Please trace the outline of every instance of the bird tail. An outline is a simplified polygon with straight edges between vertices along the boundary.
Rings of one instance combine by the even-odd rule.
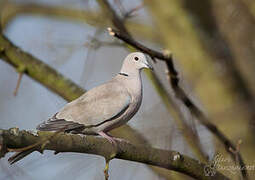
[[[29,149],[19,152],[16,153],[8,159],[8,162],[11,164],[13,164],[22,159],[34,151],[34,148],[30,148],[32,149]]]
[[[23,148],[17,149],[15,150],[21,151],[16,153],[8,159],[8,162],[11,164],[13,164],[22,159],[34,151],[38,150],[38,146],[42,147],[43,145],[44,147],[46,143],[47,145],[47,141],[54,136],[61,132],[64,132],[67,127],[67,125],[63,127],[54,133],[50,136],[45,139],[43,139],[34,144],[28,146]],[[38,151],[42,153],[42,148],[41,151]]]

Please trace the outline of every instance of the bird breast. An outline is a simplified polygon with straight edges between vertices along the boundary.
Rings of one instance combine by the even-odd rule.
[[[134,79],[130,79],[129,85],[127,86],[126,86],[128,91],[130,94],[132,98],[131,103],[128,109],[127,110],[128,117],[125,118],[127,118],[126,121],[130,120],[137,112],[141,106],[143,93],[142,88],[142,84],[140,76],[138,78]]]

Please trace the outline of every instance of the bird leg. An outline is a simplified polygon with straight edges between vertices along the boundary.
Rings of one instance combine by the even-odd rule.
[[[110,135],[102,131],[98,132],[98,134],[107,139],[110,143],[115,145],[116,147],[117,145],[116,141],[128,143],[130,143],[130,142],[124,139],[113,137]]]
[[[107,133],[106,133],[102,131],[101,131],[99,132],[98,133],[98,134],[105,138],[112,144],[117,145],[117,142],[116,141],[128,143],[130,143],[130,142],[124,139],[120,138],[113,137]]]
[[[105,179],[106,180],[108,180],[109,176],[108,172],[109,168],[109,164],[110,160],[114,158],[116,155],[118,151],[118,146],[116,140],[122,142],[127,142],[126,140],[119,138],[112,137],[112,136],[102,131],[98,132],[98,134],[104,138],[106,138],[110,143],[114,145],[115,149],[114,147],[115,150],[110,155],[105,157],[106,164],[105,167],[104,171]]]
[[[116,147],[117,145],[117,144],[113,137],[112,137],[106,133],[102,131],[101,131],[97,133],[99,134],[99,135],[107,139],[110,143],[115,145]]]
[[[114,138],[115,137],[112,137],[106,133],[102,131],[98,132],[98,134],[104,138],[106,138],[110,143],[114,145],[114,149],[113,153],[112,153],[107,156],[105,156],[105,162],[106,162],[104,170],[105,180],[108,180],[109,176],[108,172],[109,170],[109,164],[110,160],[114,158],[116,155],[118,150],[117,149],[118,147],[116,142]]]

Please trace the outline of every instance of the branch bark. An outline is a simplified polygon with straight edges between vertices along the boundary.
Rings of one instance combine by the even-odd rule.
[[[85,153],[99,155],[105,157],[111,154],[114,150],[114,146],[108,142],[103,138],[92,136],[83,136],[71,134],[62,133],[54,134],[54,132],[42,132],[38,131],[36,134],[25,130],[21,131],[17,128],[13,128],[8,130],[0,130],[0,137],[2,141],[0,150],[7,150],[8,153],[8,148],[22,148],[36,143],[43,139],[48,137],[54,135],[49,141],[44,147],[43,150],[52,150],[58,153],[61,152],[70,152]],[[209,180],[216,179],[220,180],[228,178],[215,170],[216,174],[213,176],[205,176],[204,169],[208,166],[204,164],[185,155],[183,155],[175,151],[168,151],[160,149],[144,146],[135,146],[129,143],[123,142],[118,142],[118,151],[115,157],[119,159],[128,160],[143,163],[150,165],[161,167],[167,169],[172,170],[183,173],[191,177],[198,179]],[[37,151],[41,151],[41,147],[38,147]]]

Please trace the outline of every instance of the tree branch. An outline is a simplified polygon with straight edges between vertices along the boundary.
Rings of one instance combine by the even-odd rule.
[[[170,77],[175,77],[177,78],[178,73],[177,72],[174,67],[173,60],[172,56],[171,55],[162,53],[149,48],[138,42],[129,36],[117,30],[111,29],[113,28],[108,28],[108,31],[110,35],[115,37],[123,41],[132,46],[138,50],[139,50],[147,54],[153,59],[157,58],[159,60],[164,61],[169,63],[169,66],[171,73],[172,76]],[[175,80],[179,81],[178,80],[178,79]]]
[[[183,155],[175,151],[168,151],[160,149],[144,146],[135,146],[129,143],[123,142],[118,142],[118,151],[115,157],[119,159],[128,160],[143,163],[150,165],[161,167],[167,169],[172,170],[183,173],[191,177],[198,179],[203,179],[207,180],[216,179],[220,180],[228,178],[223,175],[215,170],[216,174],[213,176],[205,176],[204,170],[207,166],[204,164],[185,155]],[[52,150],[56,152],[72,152],[93,154],[102,156],[106,157],[114,151],[114,146],[108,142],[103,138],[92,136],[83,136],[63,133],[59,133],[54,135],[45,146],[43,150]],[[0,150],[5,150],[9,148],[20,148],[34,144],[41,140],[53,135],[55,132],[46,132],[38,131],[37,134],[24,130],[20,132],[18,128],[13,128],[8,130],[0,130],[0,139],[2,139],[2,142]],[[40,147],[38,147],[37,151],[41,151]]]
[[[52,68],[33,56],[29,54],[24,52],[13,44],[2,34],[0,34],[0,58],[4,60],[15,67],[16,68],[20,68],[21,66],[24,70],[24,74],[25,73],[35,80],[42,84],[43,84],[52,91],[64,98],[65,100],[70,101],[77,98],[85,92],[82,88],[74,83],[70,80],[65,77],[61,74],[56,71]]]
[[[120,31],[125,34],[129,36],[130,36],[128,31],[127,30],[125,26],[122,22],[122,20],[116,13],[113,9],[108,1],[104,0],[99,0],[97,1],[100,5],[101,9],[104,13],[105,15],[106,13],[107,17],[109,17],[113,25],[119,29],[119,31]]]
[[[153,58],[158,58],[158,59],[166,62],[167,66],[169,72],[168,73],[170,81],[170,83],[175,93],[177,98],[181,100],[187,107],[189,110],[199,121],[202,124],[224,144],[226,151],[230,153],[232,158],[235,160],[236,155],[231,152],[230,149],[231,147],[236,152],[236,148],[234,144],[215,126],[193,102],[187,95],[183,89],[179,86],[179,82],[178,73],[174,66],[172,56],[170,55],[166,55],[164,54],[148,48],[140,43],[120,32],[121,31],[113,30],[112,28],[108,28],[109,34],[120,39],[129,44],[135,48],[145,53],[146,53]],[[239,151],[237,155],[238,156],[238,160],[241,167],[245,167],[245,164]],[[241,168],[241,170],[243,177],[247,178],[247,172],[245,168]]]

